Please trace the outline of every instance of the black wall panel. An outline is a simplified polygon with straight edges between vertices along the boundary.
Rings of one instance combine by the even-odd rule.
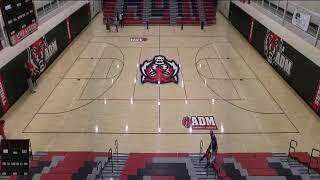
[[[294,67],[292,70],[292,74],[288,80],[287,80],[291,86],[295,89],[302,98],[309,104],[313,101],[318,81],[320,78],[320,67],[315,64],[291,46],[285,42],[286,56],[293,61]]]
[[[27,83],[26,79],[27,79],[24,69],[24,65],[26,58],[27,60],[28,54],[26,50],[25,50],[15,58],[3,67],[0,72],[1,72],[2,77],[3,81],[3,86],[4,86],[6,90],[7,98],[9,101],[10,106],[12,106],[18,99],[27,89]]]
[[[265,36],[267,33],[267,28],[264,27],[260,22],[256,21],[254,23],[252,34],[252,39],[251,43],[257,50],[260,54],[264,55],[264,43],[260,43],[263,42],[264,42]]]
[[[251,22],[251,18],[247,13],[243,11],[238,7],[235,4],[231,3],[230,8],[232,11],[230,9],[230,20],[232,25],[236,27],[239,32],[248,40],[249,39],[250,27]]]
[[[71,36],[73,40],[81,31],[82,30],[89,24],[91,18],[90,11],[90,5],[88,4],[81,8],[76,12],[70,16],[70,26]]]

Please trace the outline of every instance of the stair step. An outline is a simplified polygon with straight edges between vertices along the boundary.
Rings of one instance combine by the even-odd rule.
[[[118,153],[119,156],[127,156],[128,158],[129,154],[127,153]],[[115,152],[114,154],[116,154]]]
[[[124,166],[114,166],[113,169],[116,170],[122,170]],[[113,168],[110,166],[106,166],[105,165],[104,170],[110,170]]]
[[[118,178],[119,178],[121,174],[122,173],[102,173],[103,175],[103,177],[110,177],[113,178],[111,177]]]
[[[106,163],[105,162],[104,167],[112,167],[110,166],[117,167],[122,167],[126,165],[124,164],[114,164],[116,163],[112,164],[110,163]]]
[[[121,162],[125,162],[129,159],[127,158],[120,158],[120,156],[118,160],[116,157],[114,157],[110,160],[114,162],[116,161]]]
[[[205,175],[198,175],[198,178],[205,179],[209,179],[207,178],[211,179],[217,177],[214,175],[207,175],[209,176]]]
[[[119,155],[119,157],[113,156],[111,159],[111,160],[116,161],[118,160],[119,162],[122,161],[127,161],[128,159],[128,157],[123,157],[125,156],[120,157]]]
[[[203,155],[203,154],[196,153],[192,153],[188,155],[191,157],[199,157]]]
[[[198,172],[195,174],[200,175],[206,175],[211,176],[209,175],[215,176],[215,173],[210,173],[209,171],[207,175],[207,172]]]
[[[115,170],[114,168],[113,173],[111,169],[109,170],[105,170],[105,168],[102,172],[103,174],[108,173],[112,173],[121,174],[122,170],[122,169]]]

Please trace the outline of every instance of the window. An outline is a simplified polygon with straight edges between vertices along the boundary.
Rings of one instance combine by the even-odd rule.
[[[0,28],[0,50],[2,50],[3,49],[5,45],[4,38],[3,30]]]
[[[37,12],[38,18],[39,19],[50,12],[58,7],[58,0],[34,0],[34,5]]]

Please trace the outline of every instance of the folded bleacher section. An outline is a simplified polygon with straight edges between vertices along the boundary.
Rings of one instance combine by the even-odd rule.
[[[148,24],[150,25],[154,24],[159,25],[201,25],[201,21],[205,25],[210,25],[215,24],[216,20],[216,0],[104,0],[103,7],[104,23],[106,23],[107,19],[111,22],[113,22],[117,13],[123,13],[124,25],[144,25]]]

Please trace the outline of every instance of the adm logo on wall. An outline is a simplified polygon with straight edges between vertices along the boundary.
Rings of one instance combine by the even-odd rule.
[[[182,121],[183,126],[187,127],[185,128],[190,128],[200,130],[206,130],[208,129],[213,130],[217,130],[217,127],[213,116],[185,116]]]
[[[151,60],[145,60],[140,66],[141,78],[141,82],[142,84],[147,83],[153,83],[162,84],[174,82],[172,83],[178,83],[179,79],[178,75],[179,69],[179,65],[173,60],[168,60],[165,56],[161,55],[157,55]]]
[[[32,69],[31,68],[32,73],[32,76],[35,77],[39,76],[46,68],[51,58],[58,50],[57,42],[56,39],[55,39],[48,43],[45,37],[42,37],[31,45],[28,49],[28,58],[27,63],[29,64],[28,68],[29,67],[31,63]]]
[[[292,61],[285,56],[284,53],[285,49],[283,40],[278,36],[274,33],[271,31],[269,29],[265,37],[264,44],[264,53],[266,57],[268,62],[273,66],[277,67],[288,76],[290,76],[292,67],[293,65]]]

